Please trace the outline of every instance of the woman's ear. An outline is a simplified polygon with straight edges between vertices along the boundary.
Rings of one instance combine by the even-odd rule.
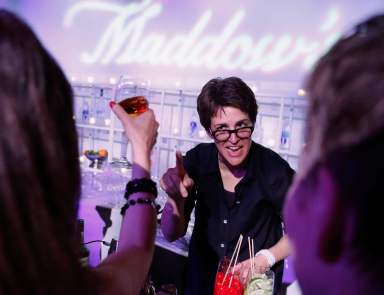
[[[321,259],[327,262],[334,262],[339,259],[345,247],[345,236],[347,232],[347,211],[340,197],[336,183],[329,171],[325,168],[321,168],[318,177],[318,184],[321,188],[323,195],[322,199],[324,203],[324,213],[323,222],[321,223],[322,227],[320,230],[319,247],[319,255]]]

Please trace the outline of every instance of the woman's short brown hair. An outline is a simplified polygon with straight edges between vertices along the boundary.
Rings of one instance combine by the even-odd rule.
[[[197,109],[200,119],[201,124],[208,132],[210,128],[211,119],[217,112],[221,108],[229,106],[237,108],[248,115],[253,124],[255,123],[258,109],[258,107],[254,93],[247,84],[237,77],[229,77],[227,78],[216,78],[209,81],[204,85],[197,99]]]

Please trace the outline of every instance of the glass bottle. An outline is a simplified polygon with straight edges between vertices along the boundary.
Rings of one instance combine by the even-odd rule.
[[[193,112],[190,118],[189,125],[189,137],[192,138],[197,136],[199,127],[198,117],[195,112]]]
[[[82,115],[81,119],[82,123],[87,123],[89,118],[90,113],[89,106],[88,102],[84,100],[82,107]]]
[[[284,120],[281,133],[280,144],[280,148],[283,149],[289,149],[290,145],[290,125],[288,120]]]
[[[291,134],[292,128],[293,112],[293,108],[292,106],[289,110],[289,115],[288,117],[283,119],[280,141],[280,149],[289,150],[291,145]]]

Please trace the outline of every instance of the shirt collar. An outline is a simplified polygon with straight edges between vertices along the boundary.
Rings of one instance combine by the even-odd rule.
[[[205,166],[206,168],[203,172],[203,174],[207,175],[210,174],[214,174],[219,172],[218,159],[218,151],[216,147],[215,143],[212,143],[211,148],[209,151],[207,159],[204,159],[207,161]]]

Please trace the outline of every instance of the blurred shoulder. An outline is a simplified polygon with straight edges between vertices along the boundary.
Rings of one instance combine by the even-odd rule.
[[[213,156],[216,152],[217,155],[217,150],[214,143],[200,143],[186,153],[186,158],[193,158],[204,159],[208,159]]]
[[[264,171],[268,171],[281,170],[287,172],[285,173],[293,174],[294,170],[290,167],[289,163],[284,159],[276,152],[271,149],[254,142],[252,143],[252,147],[254,154],[254,159],[259,162],[260,168]]]

